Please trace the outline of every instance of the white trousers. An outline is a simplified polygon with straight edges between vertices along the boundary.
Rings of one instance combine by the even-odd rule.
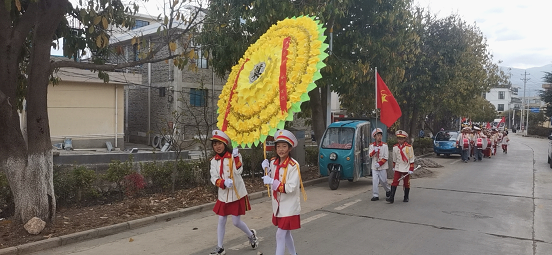
[[[390,191],[390,188],[388,183],[387,182],[387,171],[382,169],[383,170],[376,170],[372,169],[373,189],[373,197],[379,197],[379,186],[380,182],[386,192]]]

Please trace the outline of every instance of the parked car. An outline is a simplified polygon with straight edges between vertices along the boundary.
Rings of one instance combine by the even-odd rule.
[[[552,168],[552,134],[548,136],[549,143],[548,148],[548,163],[550,164],[550,168]]]
[[[461,148],[458,147],[456,141],[458,136],[460,132],[453,130],[443,130],[445,131],[440,131],[433,137],[434,141],[433,149],[437,156],[444,154],[445,156],[449,156],[452,154],[456,154],[461,155]]]

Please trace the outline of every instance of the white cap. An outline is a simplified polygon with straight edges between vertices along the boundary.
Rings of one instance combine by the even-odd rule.
[[[405,131],[401,130],[399,130],[395,132],[396,137],[400,137],[407,138],[408,136],[408,135]]]
[[[228,146],[230,142],[230,139],[223,131],[219,130],[213,130],[212,132],[212,136],[210,139],[211,141],[216,140],[222,142]]]
[[[378,133],[382,133],[383,136],[383,132],[381,128],[377,128],[373,130],[372,133],[372,137],[376,137],[374,136]]]
[[[276,131],[276,132],[274,136],[274,142],[284,141],[287,142],[294,148],[296,147],[298,142],[296,137],[294,136],[292,132],[291,132],[287,130],[284,129]]]

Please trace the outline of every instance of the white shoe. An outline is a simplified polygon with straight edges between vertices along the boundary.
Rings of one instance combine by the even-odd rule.
[[[256,230],[253,229],[249,230],[252,232],[252,236],[250,237],[248,237],[250,245],[251,245],[252,249],[257,249],[258,247],[258,239],[256,234]]]
[[[216,246],[214,249],[209,255],[225,255],[226,253],[224,249],[225,248],[223,248]]]

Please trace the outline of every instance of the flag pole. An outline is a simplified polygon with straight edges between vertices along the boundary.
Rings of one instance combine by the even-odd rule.
[[[377,101],[378,96],[377,89],[377,75],[378,75],[377,71],[377,67],[375,67],[375,98],[375,125],[374,129],[378,128],[377,127],[378,118],[377,105]]]

